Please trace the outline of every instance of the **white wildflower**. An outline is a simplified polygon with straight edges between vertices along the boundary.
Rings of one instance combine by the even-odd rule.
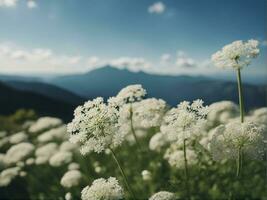
[[[229,101],[219,101],[221,102],[217,102],[210,105],[209,108],[210,110],[207,116],[207,119],[210,125],[213,126],[213,127],[223,123],[224,124],[228,122],[232,119],[238,116],[239,116],[239,109],[237,105],[233,102]]]
[[[103,169],[99,166],[96,166],[94,169],[96,173],[100,173],[102,170]]]
[[[14,168],[10,168],[3,170],[0,174],[0,187],[8,186],[14,178],[15,178],[19,175],[20,169],[19,167],[12,167]]]
[[[165,191],[161,191],[159,192],[158,192],[152,195],[149,199],[150,200],[175,200],[176,198],[175,199],[175,194],[170,192]]]
[[[69,192],[65,194],[65,200],[72,200],[72,194]]]
[[[77,149],[78,148],[76,144],[71,143],[68,141],[64,141],[66,142],[61,143],[60,148],[59,146],[60,151],[73,151]]]
[[[23,171],[22,170],[19,174],[20,177],[26,177],[27,176],[27,172]]]
[[[148,181],[151,180],[152,176],[151,172],[147,170],[144,170],[141,172],[142,178],[144,181]]]
[[[247,155],[252,158],[258,158],[262,156],[263,152],[263,146],[264,148],[263,139],[263,129],[256,124],[252,122],[246,122],[242,123],[238,122],[231,122],[225,125],[222,125],[216,128],[210,145],[211,151],[215,160],[220,160],[225,158],[232,159],[236,159],[238,155],[238,151],[240,150]]]
[[[40,118],[33,124],[29,127],[29,132],[34,133],[43,131],[51,128],[56,127],[62,124],[62,120],[57,118],[49,117],[42,117]]]
[[[119,184],[117,179],[113,177],[111,177],[107,179],[108,180],[102,178],[94,180],[91,186],[88,186],[83,189],[81,193],[81,199],[84,200],[100,200],[98,199],[105,200],[118,200],[123,199],[124,193],[122,188]]]
[[[16,144],[26,141],[28,139],[28,135],[24,132],[20,132],[15,134],[14,133],[11,137],[10,135],[9,142],[12,144]]]
[[[80,167],[81,166],[77,163],[73,162],[68,165],[68,170],[78,170]]]
[[[150,98],[132,104],[133,119],[133,123],[138,125],[143,128],[148,128],[160,126],[161,124],[162,119],[167,109],[166,102],[160,99]]]
[[[76,170],[73,170],[66,172],[61,179],[60,183],[63,187],[68,188],[74,187],[79,185],[82,179],[82,175],[80,171]]]
[[[92,151],[99,153],[110,147],[116,147],[122,143],[124,137],[118,130],[118,111],[113,107],[108,106],[103,102],[103,98],[97,98],[92,101],[88,101],[82,106],[78,106],[74,112],[74,118],[72,122],[68,124],[67,128],[70,135],[70,142],[75,143],[81,144],[80,150],[83,155]]]
[[[28,157],[33,153],[34,149],[34,145],[30,143],[27,143],[23,142],[25,143],[21,143],[11,146],[10,148],[6,153],[5,159],[8,164],[16,163],[20,161],[22,161]]]
[[[112,97],[108,99],[108,103],[113,106],[116,107],[120,107],[125,104],[132,103],[142,100],[145,96],[146,94],[146,90],[142,88],[142,85],[137,84],[135,85],[130,85],[124,88],[118,93],[116,97]]]
[[[207,115],[208,111],[208,106],[204,107],[203,105],[203,101],[201,100],[195,100],[190,106],[190,103],[186,101],[180,103],[177,107],[178,108],[173,108],[165,114],[163,125],[160,128],[161,132],[167,135],[169,140],[180,140],[182,141],[186,139],[194,139],[194,136],[201,134],[201,130],[205,128],[204,127],[206,121],[205,119]]]
[[[54,167],[59,167],[66,164],[70,163],[72,160],[73,154],[71,152],[65,151],[60,151],[58,152],[52,156],[49,160],[49,164]]]
[[[56,153],[58,149],[58,145],[55,143],[49,143],[36,149],[35,154],[36,158],[35,163],[39,165],[39,164],[43,164],[48,162],[51,157]]]
[[[253,58],[257,57],[260,51],[258,47],[259,43],[258,41],[254,40],[249,40],[246,42],[244,42],[240,40],[239,40],[225,46],[219,51],[212,55],[212,60],[213,62],[217,67],[226,68],[242,69],[243,67],[247,66],[251,63],[252,59]]]
[[[174,167],[178,169],[182,169],[185,167],[184,154],[183,150],[180,150],[179,148],[179,144],[177,147],[177,144],[172,144],[167,150],[165,153],[164,158],[165,159],[169,161],[170,166]],[[196,153],[192,150],[187,148],[186,151],[187,164],[188,166],[192,166],[196,164],[197,162],[197,157]]]
[[[151,138],[149,142],[149,148],[150,150],[160,152],[163,148],[169,144],[169,140],[167,139],[165,134],[162,134],[161,132],[157,132],[159,133],[154,134]]]
[[[28,165],[29,166],[34,164],[35,163],[35,159],[33,158],[29,158],[25,161],[26,165]]]
[[[44,144],[44,142],[57,141],[62,141],[67,139],[68,137],[66,133],[67,133],[67,130],[65,125],[55,128],[49,130],[43,133],[37,137],[37,139],[39,142],[43,142]]]

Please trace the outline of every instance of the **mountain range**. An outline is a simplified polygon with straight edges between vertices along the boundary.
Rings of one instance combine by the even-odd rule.
[[[73,114],[73,110],[75,107],[75,105],[62,101],[51,98],[40,94],[29,91],[21,91],[13,88],[9,86],[2,82],[0,82],[0,106],[1,104],[0,111],[0,115],[7,115],[13,113],[18,109],[24,108],[25,109],[33,109],[41,116],[53,116],[58,117],[64,120],[69,121]]]
[[[213,79],[203,76],[188,76],[184,75],[176,76],[153,75],[142,72],[131,72],[125,69],[118,69],[113,67],[107,66],[84,74],[80,74],[56,77],[52,79],[50,83],[59,87],[63,88],[86,98],[101,96],[107,98],[115,95],[124,87],[131,84],[142,84],[147,91],[149,97],[161,98],[168,102],[171,105],[175,105],[181,101],[186,100],[192,101],[192,100],[200,98],[204,100],[208,104],[222,100],[230,100],[238,103],[237,84],[234,82]],[[263,106],[266,106],[266,85],[259,85],[243,84],[246,108],[251,108]]]
[[[76,74],[64,76],[57,76],[43,79],[43,78],[0,75],[0,103],[1,107],[0,114],[9,114],[19,108],[33,108],[41,115],[48,115],[62,117],[67,120],[71,119],[74,107],[82,103],[87,99],[92,99],[99,96],[106,98],[116,95],[123,87],[132,84],[142,84],[147,91],[149,97],[154,97],[163,99],[172,106],[176,105],[181,101],[186,100],[191,101],[199,98],[204,100],[207,105],[217,101],[224,100],[230,100],[238,103],[237,86],[235,82],[219,80],[203,76],[190,76],[182,75],[178,76],[156,75],[140,72],[131,72],[125,69],[119,69],[107,66],[82,74]],[[266,94],[267,89],[266,85],[258,85],[244,84],[245,107],[250,109],[258,107],[266,106]]]

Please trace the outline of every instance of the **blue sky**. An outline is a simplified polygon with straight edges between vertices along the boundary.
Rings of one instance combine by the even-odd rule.
[[[34,1],[18,0],[0,0],[0,22],[1,26],[0,37],[0,73],[19,74],[41,74],[54,73],[58,74],[84,72],[106,64],[112,64],[120,67],[124,66],[134,71],[143,70],[151,73],[174,74],[186,73],[195,74],[220,73],[209,61],[211,55],[225,45],[236,40],[247,40],[253,38],[261,41],[261,55],[244,73],[255,75],[262,74],[267,74],[266,66],[267,32],[267,0],[163,0],[159,1],[149,0],[38,0]]]

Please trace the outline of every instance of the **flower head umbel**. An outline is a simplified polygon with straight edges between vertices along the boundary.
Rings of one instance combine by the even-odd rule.
[[[150,99],[146,99],[139,102],[137,102],[132,105],[133,115],[133,120],[134,124],[139,124],[140,127],[144,128],[148,128],[160,126],[161,124],[162,119],[167,109],[167,107],[166,102],[161,99],[149,98]]]
[[[112,97],[108,99],[109,104],[115,107],[121,106],[125,104],[132,103],[139,101],[140,101],[144,98],[146,94],[146,91],[143,87],[142,89],[142,85],[138,84],[134,85],[130,85],[124,88],[118,93],[116,97]]]
[[[219,160],[227,158],[230,159],[236,159],[238,155],[238,151],[240,150],[244,153],[252,158],[258,158],[262,156],[264,150],[263,137],[264,139],[263,131],[260,126],[252,122],[246,122],[242,123],[238,122],[231,122],[227,124],[217,127],[214,131],[210,146],[211,152],[215,160]]]
[[[240,69],[250,64],[252,59],[253,58],[257,57],[260,51],[258,47],[259,43],[257,40],[252,40],[252,39],[245,42],[239,40],[225,46],[219,51],[212,55],[212,60],[215,65],[222,68],[229,68]]]
[[[208,112],[208,107],[203,105],[204,102],[201,100],[195,100],[191,105],[190,102],[185,101],[181,103],[176,107],[178,108],[174,108],[167,112],[166,116],[164,118],[164,123],[161,127],[161,132],[165,134],[168,134],[171,140],[182,140],[187,139],[197,131],[198,132],[199,132],[201,127],[202,127]]]
[[[175,199],[175,194],[170,192],[165,191],[161,191],[159,192],[158,192],[152,195],[149,199],[150,200],[175,200],[176,198]]]
[[[68,123],[67,130],[70,134],[70,141],[73,143],[77,143],[81,144],[80,150],[83,155],[92,151],[99,153],[103,151],[107,148],[112,146],[113,147],[120,145],[123,139],[123,135],[118,132],[118,112],[115,108],[108,105],[104,103],[103,98],[99,97],[91,101],[86,102],[83,106],[78,106],[74,112],[74,118],[71,123]]]
[[[117,179],[113,177],[111,177],[106,180],[106,179],[101,178],[94,180],[91,186],[88,186],[83,189],[81,193],[81,199],[84,200],[118,200],[123,199],[124,193],[122,188],[119,184]]]
[[[179,144],[175,143],[174,143],[167,149],[164,155],[164,159],[166,159],[170,165],[170,166],[174,167],[178,169],[182,169],[185,167],[184,158],[184,154],[183,150],[179,149]],[[194,151],[190,149],[186,149],[187,160],[187,164],[188,166],[192,166],[196,164],[198,160],[197,159],[197,155]]]

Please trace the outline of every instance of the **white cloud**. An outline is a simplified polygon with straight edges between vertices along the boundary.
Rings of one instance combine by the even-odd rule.
[[[148,12],[154,14],[152,13],[156,14],[160,14],[164,13],[165,9],[166,11],[166,6],[161,2],[157,2],[148,7]]]
[[[90,67],[94,67],[100,65],[101,65],[101,61],[99,57],[95,56],[91,56],[93,57],[89,57],[87,61],[87,63],[89,66]]]
[[[162,55],[160,59],[161,61],[161,63],[168,63],[171,59],[171,55],[166,53]]]
[[[15,7],[17,4],[18,0],[0,0],[0,7]]]
[[[132,71],[149,70],[151,64],[143,58],[137,57],[124,57],[105,59],[101,59],[95,56],[87,57],[87,59],[83,59],[83,56],[79,55],[68,55],[55,53],[51,49],[41,48],[28,49],[24,48],[12,43],[0,43],[0,73],[15,73],[19,74],[24,73],[62,73],[60,74],[69,73],[86,72],[86,71],[107,65],[111,65],[121,69],[126,68]]]
[[[194,59],[189,57],[182,51],[178,51],[177,53],[176,66],[180,68],[189,68],[196,67],[196,63]]]
[[[78,54],[71,55],[61,54],[48,48],[33,48],[31,49],[19,46],[13,43],[0,43],[0,73],[9,74],[59,74],[82,73],[89,71],[93,69],[108,65],[121,69],[127,69],[134,72],[141,71],[154,74],[163,74],[174,75],[183,73],[184,74],[205,74],[217,70],[211,63],[209,59],[205,60],[197,60],[188,56],[184,51],[178,51],[176,56],[168,53],[162,54],[159,59],[152,61],[143,57],[119,57],[101,58],[97,56],[80,55]]]
[[[37,7],[37,3],[33,0],[28,0],[27,3],[27,7],[31,9],[32,9]]]
[[[121,57],[116,59],[111,60],[108,64],[109,64],[116,67],[121,68],[126,68],[132,71],[136,71],[135,72],[142,70],[145,71],[152,66],[151,65],[151,64],[143,58],[139,58],[125,57]]]
[[[0,7],[16,7],[18,3],[19,0],[0,0]],[[23,0],[23,2],[27,2],[26,4],[29,9],[32,9],[37,7],[37,2],[36,4],[35,0]]]

